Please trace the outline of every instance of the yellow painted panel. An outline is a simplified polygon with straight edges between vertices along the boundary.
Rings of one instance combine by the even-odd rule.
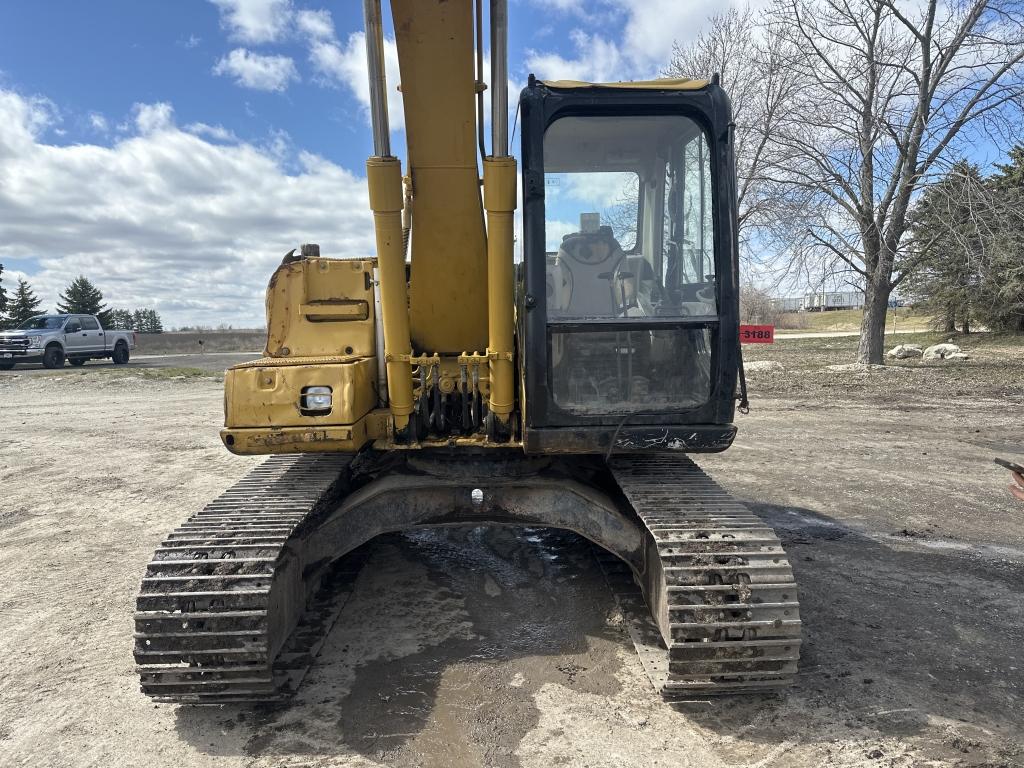
[[[352,425],[372,410],[377,404],[377,373],[375,359],[369,358],[346,363],[249,367],[237,367],[229,370],[225,377],[226,409],[225,425],[228,429],[264,427]],[[328,386],[332,388],[332,413],[322,416],[308,416],[301,413],[299,403],[302,389],[309,386]]]
[[[276,270],[270,282],[267,293],[268,336],[266,354],[272,357],[351,356],[369,357],[375,355],[374,304],[372,282],[373,261],[317,258],[298,261],[283,265]]]
[[[608,83],[593,83],[569,80],[541,81],[548,88],[564,89],[607,88],[648,90],[697,90],[707,87],[710,81],[684,78],[664,78],[645,81],[624,81]]]
[[[367,443],[386,436],[389,411],[380,408],[368,414],[352,425],[342,426],[264,428],[225,428],[220,433],[223,443],[233,453],[243,455],[256,455],[310,452],[332,452],[355,453]]]

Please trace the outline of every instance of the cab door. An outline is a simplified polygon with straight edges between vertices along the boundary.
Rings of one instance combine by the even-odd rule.
[[[91,316],[82,316],[81,320],[83,331],[83,339],[84,343],[81,350],[96,353],[105,351],[105,333],[96,319]]]
[[[521,354],[524,361],[525,443],[528,451],[607,452],[611,446],[621,450],[721,450],[732,440],[738,341],[735,260],[735,203],[727,100],[717,86],[689,92],[590,87],[576,89],[538,84],[523,93],[524,268],[520,321]]]
[[[82,316],[72,316],[67,321],[64,328],[64,343],[66,356],[71,357],[87,352],[89,349],[89,333],[83,328]]]

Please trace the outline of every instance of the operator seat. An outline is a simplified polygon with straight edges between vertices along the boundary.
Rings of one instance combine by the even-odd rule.
[[[611,278],[621,266],[625,267],[627,258],[609,226],[602,226],[592,232],[578,232],[564,236],[549,273],[549,280],[553,283],[549,309],[553,314],[571,317],[615,317],[618,313],[617,303],[612,300]]]

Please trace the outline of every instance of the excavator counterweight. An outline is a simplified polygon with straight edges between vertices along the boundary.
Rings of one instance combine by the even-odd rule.
[[[574,531],[607,552],[635,585],[648,611],[659,651],[634,636],[657,689],[667,697],[699,697],[779,689],[791,683],[799,660],[801,618],[792,571],[776,534],[700,470],[690,455],[726,450],[734,440],[737,394],[745,402],[739,339],[735,166],[730,103],[717,78],[600,84],[530,79],[520,97],[521,143],[517,161],[508,147],[507,9],[505,0],[489,2],[491,78],[483,72],[484,17],[481,0],[392,1],[408,146],[404,165],[391,151],[380,0],[364,0],[374,151],[366,166],[377,253],[325,258],[312,245],[284,259],[267,290],[266,356],[227,371],[223,442],[232,453],[272,457],[167,537],[148,566],[137,601],[135,654],[144,691],[158,700],[190,704],[275,700],[294,693],[341,605],[335,563],[357,568],[362,546],[380,534],[429,526],[478,525],[546,526]],[[484,137],[483,90],[492,94],[490,153]],[[522,207],[521,259],[516,259],[515,211]]]

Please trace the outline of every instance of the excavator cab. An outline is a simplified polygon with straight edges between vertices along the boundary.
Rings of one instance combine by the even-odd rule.
[[[696,452],[722,450],[731,443],[738,366],[735,213],[728,99],[717,83],[672,80],[606,85],[531,80],[521,96],[524,242],[518,301],[520,356],[524,363],[524,443],[528,452],[564,451],[605,453],[640,448],[670,448]]]

